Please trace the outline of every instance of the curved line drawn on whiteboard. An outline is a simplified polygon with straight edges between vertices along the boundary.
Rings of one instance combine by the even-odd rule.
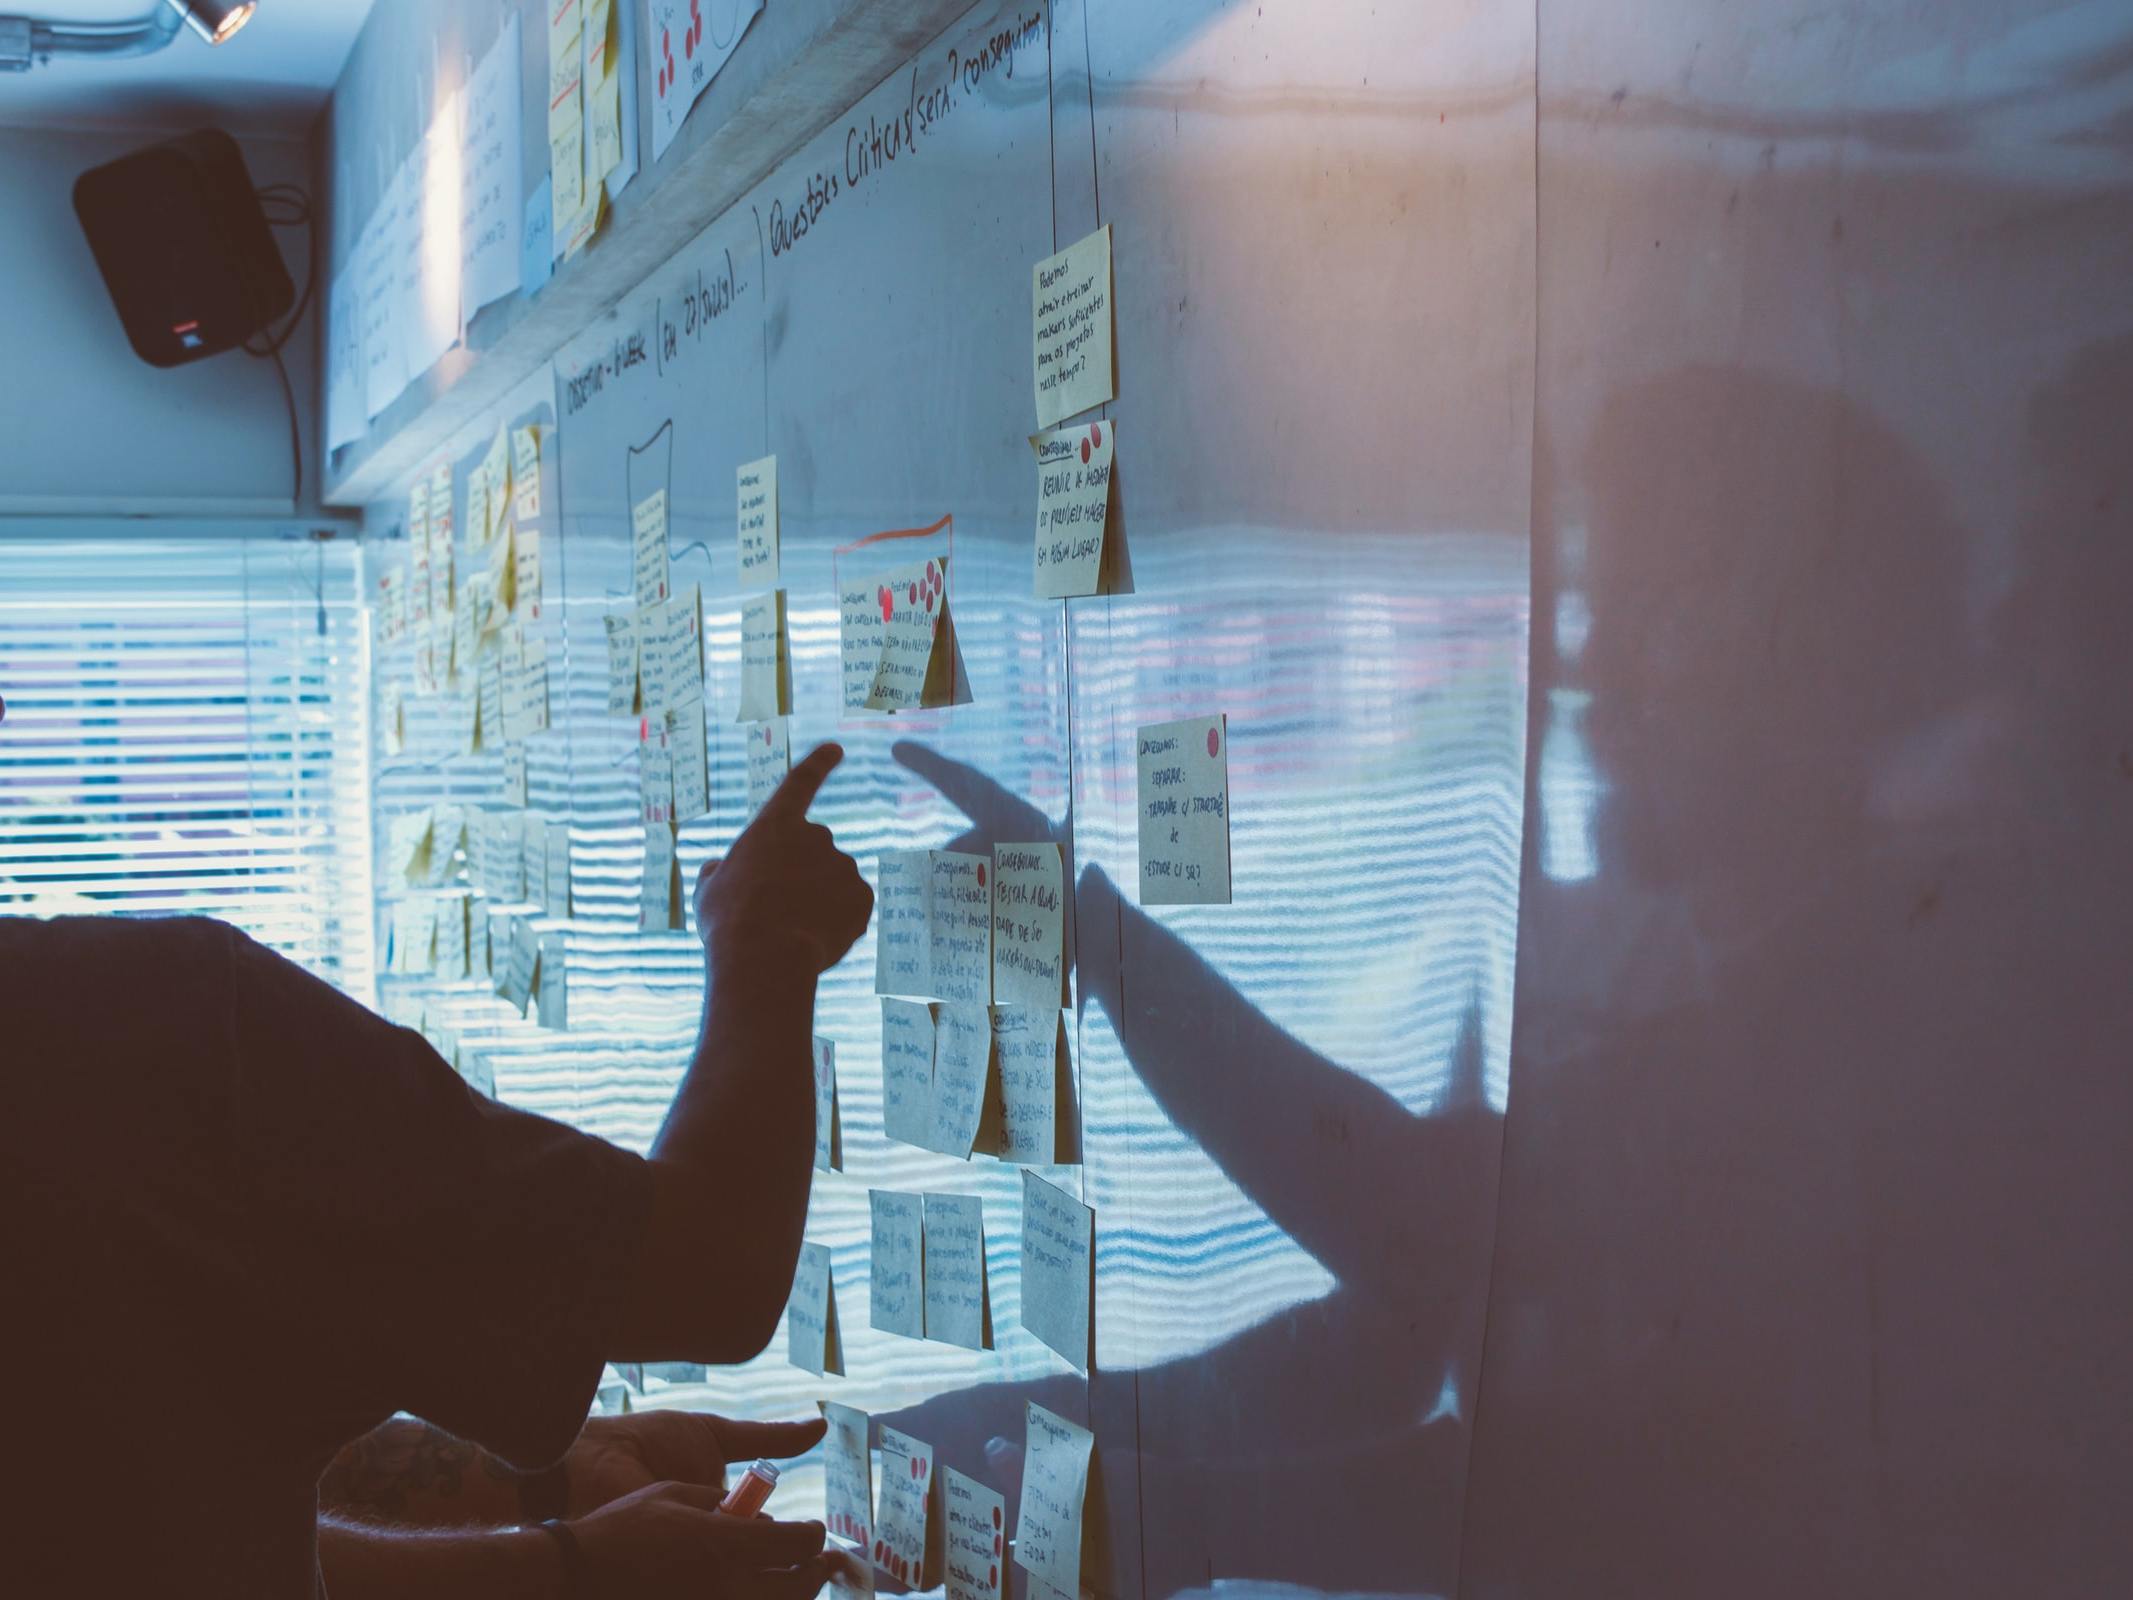
[[[1077,889],[1067,902],[1066,952],[1084,1004],[1093,1000],[1110,1021],[1130,1068],[1170,1121],[1339,1282],[1319,1300],[1283,1309],[1208,1350],[1152,1366],[983,1385],[940,1395],[882,1419],[932,1442],[944,1464],[975,1466],[1014,1503],[1019,1499],[1023,1407],[1031,1400],[1097,1428],[1162,1405],[1166,1451],[1147,1455],[1099,1446],[1087,1498],[1084,1585],[1115,1593],[1106,1506],[1136,1507],[1141,1526],[1164,1535],[1115,1554],[1121,1570],[1143,1562],[1146,1600],[1205,1586],[1204,1551],[1220,1548],[1238,1573],[1320,1589],[1447,1593],[1455,1574],[1418,1570],[1426,1552],[1457,1550],[1483,1307],[1467,1288],[1487,1277],[1502,1119],[1486,1095],[1479,996],[1469,1000],[1452,1053],[1453,1082],[1437,1109],[1423,1116],[1275,1025],[1184,941],[1137,906],[1095,865],[1073,871],[1071,815],[1059,823],[975,769],[903,740],[892,757],[932,785],[973,823],[946,848],[983,853],[999,842],[1057,840]],[[1315,1530],[1301,1549],[1292,1536],[1301,1521]],[[1248,1094],[1233,1069],[1249,1063]],[[1098,1273],[1105,1247],[1099,1203]]]

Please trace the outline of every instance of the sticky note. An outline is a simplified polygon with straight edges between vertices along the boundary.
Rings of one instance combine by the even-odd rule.
[[[829,1532],[871,1550],[872,1484],[868,1415],[860,1410],[825,1400],[819,1406],[828,1426],[824,1444],[826,1526]]]
[[[836,1084],[835,1046],[833,1041],[818,1035],[813,1037],[812,1045],[816,1130],[814,1164],[819,1171],[842,1170],[841,1121]]]
[[[426,881],[432,887],[442,886],[453,878],[465,830],[465,812],[459,805],[441,805],[433,808],[429,863]]]
[[[528,917],[513,918],[509,958],[501,991],[504,1000],[522,1013],[531,999],[540,951],[539,938],[533,923]]]
[[[1030,436],[1036,456],[1038,488],[1032,593],[1044,599],[1099,594],[1111,492],[1114,423],[1096,419]]]
[[[826,1245],[803,1242],[787,1309],[788,1360],[794,1365],[819,1376],[843,1371],[841,1343],[836,1316],[831,1251]]]
[[[512,469],[509,439],[506,426],[500,423],[477,474],[481,481],[483,498],[483,516],[477,521],[470,511],[468,537],[470,543],[477,546],[485,544],[503,529],[509,512]]]
[[[737,573],[742,587],[776,587],[781,583],[778,510],[777,461],[774,454],[737,467]]]
[[[402,884],[417,884],[427,876],[434,815],[428,808],[393,818],[388,824],[388,873]]]
[[[931,971],[927,992],[940,1000],[984,1006],[992,999],[992,932],[991,859],[983,855],[938,850],[927,853],[927,950]]]
[[[876,993],[928,997],[931,989],[931,960],[928,939],[927,891],[929,880],[928,851],[883,851],[877,858],[875,927],[876,939]]]
[[[548,134],[554,234],[559,240],[574,226],[587,201],[583,80],[583,23],[580,0],[551,0],[548,38],[549,58]]]
[[[992,1000],[1002,1006],[1057,1008],[1069,1001],[1065,980],[1062,854],[1058,845],[1048,842],[995,844],[993,851],[992,914]]]
[[[673,756],[663,715],[639,745],[640,819],[645,825],[670,824],[673,820]]]
[[[568,1028],[566,942],[563,933],[555,932],[541,937],[537,964],[538,1020],[541,1027],[561,1031]]]
[[[864,1548],[855,1553],[833,1541],[826,1541],[826,1549],[840,1553],[845,1557],[832,1567],[829,1582],[830,1593],[838,1600],[876,1600],[875,1569]]]
[[[435,936],[435,976],[446,981],[462,981],[468,976],[468,942],[467,897],[454,894],[440,897],[436,905]]]
[[[746,758],[747,812],[751,820],[790,773],[789,725],[782,717],[752,725],[748,730],[745,742]]]
[[[546,830],[544,907],[550,917],[567,918],[572,915],[571,875],[571,831],[568,822],[554,822]]]
[[[1092,1433],[1033,1402],[1026,1402],[1026,1433],[1022,1491],[1015,1541],[1015,1562],[1038,1579],[1072,1596],[1079,1595],[1084,1501],[1094,1442]]]
[[[947,663],[939,647],[946,608],[947,559],[937,557],[885,575],[875,602],[883,617],[881,654],[873,669],[864,708],[894,712],[942,703],[948,694]]]
[[[918,1195],[870,1189],[871,1227],[870,1274],[870,1325],[878,1330],[920,1340],[925,1335],[922,1272],[923,1203]]]
[[[1028,1164],[1049,1164],[1059,1160],[1060,1071],[1065,1035],[1063,1016],[1056,1008],[1001,1007],[992,1012],[996,1080],[998,1085],[1001,1124],[995,1151],[1005,1161]]]
[[[490,908],[484,894],[476,893],[468,897],[465,907],[467,938],[468,976],[485,979],[492,977],[489,925]],[[470,840],[475,836],[470,832]]]
[[[490,817],[483,829],[488,838],[487,865],[489,892],[498,899],[512,902],[528,898],[528,885],[524,875],[521,815],[516,812],[503,812]]]
[[[670,595],[667,490],[661,488],[637,503],[633,509],[633,567],[635,595],[639,609],[664,603]]]
[[[502,710],[503,703],[502,672],[501,662],[493,658],[482,663],[478,673],[477,701],[478,711],[477,749],[499,749],[505,747],[506,735]]]
[[[523,686],[521,694],[523,736],[546,730],[549,725],[548,671],[545,641],[530,639],[524,645]]]
[[[541,558],[542,545],[540,529],[520,523],[509,530],[509,537],[499,544],[509,544],[512,554],[511,606],[520,618],[530,621],[541,619],[543,578]]]
[[[943,1004],[934,1009],[933,1078],[924,1144],[929,1149],[961,1159],[968,1158],[977,1135],[989,1084],[992,1054],[992,1027],[989,1009],[981,1004]]]
[[[677,825],[707,815],[710,810],[704,708],[700,697],[665,712],[665,728],[671,763],[673,819]]]
[[[881,1003],[883,1023],[882,1058],[885,1135],[890,1139],[926,1148],[932,1139],[932,1088],[935,1042],[933,1009],[925,1004],[884,998]]]
[[[1136,736],[1138,771],[1138,822],[1141,904],[1230,904],[1229,792],[1226,718],[1218,715],[1143,727]]]
[[[702,646],[702,616],[700,584],[677,589],[663,610],[659,634],[661,659],[656,676],[661,689],[660,709],[702,700],[704,689]]]
[[[927,1338],[971,1349],[990,1349],[992,1344],[982,1205],[978,1196],[931,1194],[923,1195],[925,1327]]]
[[[743,601],[741,629],[741,684],[738,720],[745,723],[783,716],[790,712],[789,668],[786,645],[785,596],[781,589]]]
[[[661,604],[639,609],[635,614],[634,629],[639,640],[640,704],[645,716],[656,718],[673,700],[665,675],[669,659],[665,646],[666,606]]]
[[[932,1447],[883,1423],[879,1430],[881,1474],[875,1520],[873,1554],[876,1565],[913,1589],[925,1587],[925,1559],[934,1464]]]
[[[381,685],[379,692],[379,720],[384,752],[389,757],[403,754],[405,743],[404,686],[396,681],[389,681]]]
[[[1021,1256],[1023,1325],[1080,1371],[1088,1371],[1092,1277],[1093,1211],[1071,1195],[1026,1169],[1023,1174],[1024,1213]]]
[[[1003,1600],[1001,1577],[1005,1547],[1005,1503],[1003,1495],[950,1467],[941,1468],[944,1527],[944,1563],[947,1600]]]
[[[604,619],[607,642],[607,688],[606,711],[609,716],[625,718],[635,715],[638,709],[639,669],[638,615],[634,613],[609,613]]]
[[[541,512],[540,445],[538,427],[530,425],[514,429],[512,436],[512,481],[514,489],[514,512],[521,523],[537,519]]]
[[[671,931],[680,926],[676,914],[678,868],[672,831],[664,821],[646,825],[644,832],[644,850],[640,888],[639,929],[656,932]]]
[[[521,743],[514,742],[507,745],[503,752],[501,798],[506,805],[525,806],[528,802],[528,768],[526,747]]]
[[[1040,428],[1050,428],[1069,417],[1114,398],[1111,233],[1107,225],[1033,267],[1034,374],[1037,418]]]
[[[521,850],[525,893],[528,899],[544,905],[549,883],[547,872],[548,826],[545,818],[528,814],[521,819]]]
[[[389,970],[403,974],[426,974],[432,970],[435,944],[436,906],[434,899],[427,895],[414,895],[395,903],[391,930],[392,942]]]

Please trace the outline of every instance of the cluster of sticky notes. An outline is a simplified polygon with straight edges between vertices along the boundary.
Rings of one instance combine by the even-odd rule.
[[[620,58],[615,0],[548,0],[549,96],[548,128],[553,237],[563,256],[574,255],[598,229],[605,212],[605,179],[621,165],[624,153],[620,92],[621,73],[632,66]]]
[[[847,709],[895,712],[945,704],[953,691],[953,652],[948,643],[948,559],[936,556],[871,571],[856,569],[842,579],[840,589],[840,659],[844,703]]]
[[[858,1548],[871,1564],[910,1590],[944,1583],[949,1600],[1001,1600],[1007,1591],[1008,1508],[1005,1496],[972,1476],[936,1463],[933,1445],[847,1405],[823,1400],[826,1526],[834,1537]],[[1014,1535],[1014,1561],[1030,1575],[1032,1596],[1079,1596],[1086,1534],[1085,1509],[1095,1451],[1094,1433],[1034,1402],[1026,1402],[1022,1497]],[[872,1463],[876,1452],[881,1460],[878,1489]],[[940,1539],[932,1537],[938,1500]]]

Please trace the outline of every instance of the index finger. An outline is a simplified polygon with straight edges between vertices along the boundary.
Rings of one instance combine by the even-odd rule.
[[[717,1417],[710,1417],[729,1463],[752,1457],[789,1458],[804,1454],[823,1438],[827,1429],[827,1421],[820,1416],[802,1421],[746,1421]]]
[[[792,767],[791,771],[760,809],[759,817],[780,814],[803,816],[830,775],[843,758],[842,748],[834,743],[826,743],[817,747]]]
[[[827,1531],[821,1522],[777,1522],[764,1517],[740,1518],[719,1513],[707,1521],[704,1532],[708,1541],[727,1561],[758,1569],[796,1566],[823,1553]]]

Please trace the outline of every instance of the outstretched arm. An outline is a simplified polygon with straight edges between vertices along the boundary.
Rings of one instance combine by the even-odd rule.
[[[806,820],[808,806],[843,754],[828,744],[802,760],[721,862],[706,865],[695,890],[707,964],[706,1009],[697,1051],[651,1151],[654,1182],[652,1213],[634,1284],[614,1324],[614,1359],[729,1363],[749,1359],[766,1346],[782,1315],[801,1241],[811,1177],[814,1130],[811,1041],[816,980],[847,953],[871,917],[872,891],[826,828]],[[676,1270],[693,1261],[704,1270]]]

